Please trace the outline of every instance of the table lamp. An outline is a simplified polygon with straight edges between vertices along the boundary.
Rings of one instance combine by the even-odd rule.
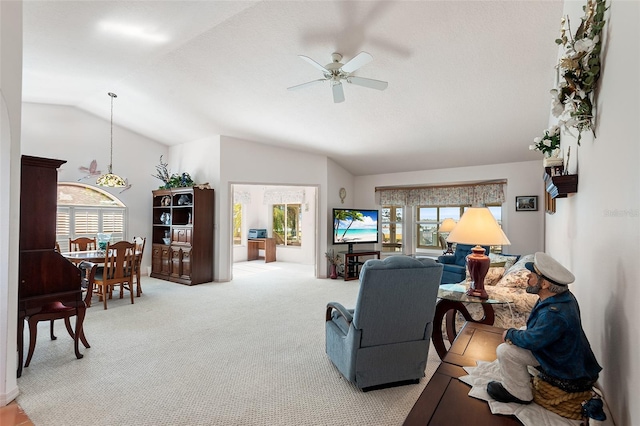
[[[486,299],[488,296],[484,287],[484,279],[490,267],[490,261],[482,246],[501,245],[510,245],[510,242],[487,207],[473,207],[467,209],[455,227],[450,233],[446,241],[448,241],[464,244],[475,244],[476,246],[472,248],[472,253],[467,256],[467,264],[472,281],[471,285],[466,294]]]
[[[450,233],[456,225],[455,219],[450,218],[444,219],[439,228],[439,231],[441,234],[446,233]],[[446,255],[453,255],[452,244],[454,243],[447,241],[447,246],[443,254]]]

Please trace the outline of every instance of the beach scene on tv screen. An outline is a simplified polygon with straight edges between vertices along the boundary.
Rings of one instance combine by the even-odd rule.
[[[341,243],[377,242],[378,236],[378,211],[346,210],[336,210],[334,213],[334,243]]]

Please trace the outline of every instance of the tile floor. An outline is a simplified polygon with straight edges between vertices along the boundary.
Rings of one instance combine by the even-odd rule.
[[[0,425],[5,426],[34,426],[34,424],[28,417],[15,401],[4,407],[0,407]]]

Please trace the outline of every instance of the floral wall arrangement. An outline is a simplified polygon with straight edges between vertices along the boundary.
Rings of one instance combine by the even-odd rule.
[[[562,17],[560,37],[554,41],[564,50],[557,66],[558,80],[557,87],[551,90],[552,98],[552,114],[559,119],[559,125],[571,134],[571,129],[577,129],[577,142],[579,146],[582,132],[591,130],[595,136],[595,118],[596,90],[601,70],[602,31],[605,23],[606,0],[587,0],[586,5],[582,7],[585,14],[581,19],[581,23],[572,36],[569,17]]]
[[[563,164],[557,158],[560,154],[561,129],[574,136],[572,129],[577,130],[577,144],[580,145],[582,132],[591,130],[595,138],[595,120],[596,90],[601,71],[602,31],[605,24],[606,0],[588,0],[583,8],[584,14],[576,31],[572,33],[568,16],[561,19],[560,37],[554,41],[564,50],[556,67],[558,81],[555,88],[550,91],[552,98],[552,115],[558,118],[558,123],[544,131],[543,137],[536,137],[528,149],[542,152],[545,156],[545,166],[550,165]]]

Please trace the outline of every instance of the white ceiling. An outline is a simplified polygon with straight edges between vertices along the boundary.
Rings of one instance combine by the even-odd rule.
[[[24,1],[24,48],[23,101],[70,105],[110,120],[110,90],[118,95],[114,102],[114,123],[171,146],[214,135],[225,135],[327,155],[355,175],[360,175],[533,160],[541,156],[528,150],[529,143],[547,127],[557,48],[555,44],[562,12],[562,1],[294,1]],[[323,77],[321,73],[296,55],[307,55],[323,65],[329,63],[332,51],[343,53],[345,62],[363,50],[373,55],[374,60],[353,74],[390,82],[385,92],[344,83],[346,102],[334,105],[329,84],[320,84],[291,92],[285,88]],[[104,31],[104,23],[142,27],[146,34],[163,40],[149,40]]]

